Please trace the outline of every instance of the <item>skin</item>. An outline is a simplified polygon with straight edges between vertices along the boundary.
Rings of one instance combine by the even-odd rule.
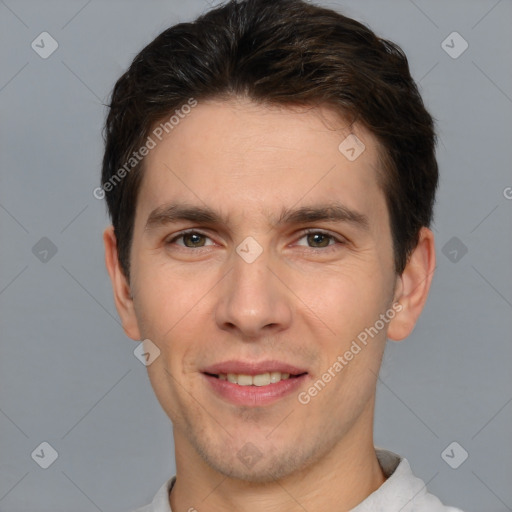
[[[379,149],[375,138],[359,124],[350,127],[327,108],[305,109],[261,106],[244,99],[202,102],[146,156],[144,176],[138,199],[131,252],[131,275],[128,283],[118,263],[115,234],[110,226],[104,233],[107,266],[113,285],[115,303],[127,335],[135,340],[149,339],[162,351],[147,371],[158,400],[173,423],[177,479],[169,498],[173,511],[201,510],[274,511],[329,510],[350,510],[385,482],[373,445],[373,422],[376,382],[386,339],[401,340],[411,332],[427,298],[435,264],[433,232],[423,227],[420,240],[401,277],[394,272],[392,240],[384,194],[377,184]],[[300,391],[307,391],[349,347],[358,334],[374,324],[395,303],[403,309],[306,405],[299,403],[295,392],[269,405],[238,407],[212,392],[199,369],[229,359],[252,361],[276,359],[307,369],[308,375]],[[281,209],[315,205],[335,200],[368,218],[367,230],[350,222],[319,221],[286,225],[275,224]],[[184,221],[145,227],[150,212],[175,200],[208,207],[225,217],[225,224]],[[349,133],[354,133],[367,147],[352,163],[337,148]],[[234,249],[250,235],[264,250],[252,264],[245,262]],[[262,457],[248,469],[236,454],[250,441]],[[199,236],[174,239],[182,230],[198,229]],[[304,229],[319,230],[337,238],[307,235]]]

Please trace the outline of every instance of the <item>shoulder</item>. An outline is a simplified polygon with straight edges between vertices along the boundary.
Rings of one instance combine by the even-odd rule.
[[[463,512],[459,509],[444,505],[439,498],[428,492],[426,485],[422,480],[414,475],[407,459],[387,450],[377,448],[376,453],[380,464],[387,479],[382,485],[351,512],[368,512],[378,510],[384,512],[400,510],[402,512]]]
[[[176,477],[174,476],[165,482],[159,489],[150,504],[144,506],[131,511],[129,512],[172,512],[170,507],[169,498],[169,493],[171,489],[174,484]]]

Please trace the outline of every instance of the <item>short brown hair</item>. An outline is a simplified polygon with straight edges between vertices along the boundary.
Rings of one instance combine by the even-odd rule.
[[[113,90],[104,132],[105,144],[102,172],[102,185],[117,239],[119,260],[124,273],[129,279],[130,251],[138,192],[143,174],[143,160],[122,173],[123,178],[113,182],[134,151],[141,147],[154,125],[193,98],[197,100],[243,96],[260,103],[281,105],[330,106],[350,123],[361,122],[380,142],[382,169],[379,176],[390,216],[396,272],[401,274],[412,250],[417,246],[420,227],[430,225],[438,180],[438,169],[435,153],[436,139],[433,120],[425,108],[417,87],[410,74],[407,58],[396,44],[378,37],[366,26],[337,12],[298,0],[233,0],[206,13],[191,23],[180,23],[162,32],[135,57],[128,70],[119,78]]]

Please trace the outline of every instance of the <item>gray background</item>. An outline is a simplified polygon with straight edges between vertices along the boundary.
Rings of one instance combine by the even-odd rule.
[[[0,225],[0,336],[0,512],[124,511],[149,502],[159,486],[174,472],[171,424],[154,397],[144,367],[132,353],[137,344],[125,337],[118,321],[103,260],[101,234],[108,221],[103,203],[91,194],[98,184],[102,147],[101,130],[108,96],[115,81],[140,49],[169,25],[194,17],[209,7],[204,1],[0,0],[1,73],[0,78],[1,140]],[[438,154],[442,175],[434,228],[437,236],[438,265],[428,305],[412,336],[402,343],[389,343],[379,381],[375,443],[408,457],[414,470],[443,501],[471,512],[512,510],[512,374],[510,370],[512,314],[512,214],[512,143],[512,4],[510,0],[453,1],[358,1],[323,2],[367,23],[381,35],[395,41],[405,49],[427,105],[437,119],[440,138]],[[30,45],[45,30],[60,44],[50,58],[42,59]],[[42,469],[30,455],[45,440],[59,453],[49,469]],[[440,44],[455,30],[470,44],[459,58],[452,58]],[[450,454],[452,463],[460,462],[464,448],[470,457],[455,470],[440,455],[453,440],[460,444]],[[461,50],[461,40],[447,40],[453,51]],[[53,256],[48,241],[38,242],[46,236],[58,250]]]

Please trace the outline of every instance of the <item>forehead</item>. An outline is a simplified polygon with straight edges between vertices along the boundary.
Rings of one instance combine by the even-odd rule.
[[[147,215],[155,208],[175,200],[216,208],[229,216],[232,211],[239,215],[261,213],[278,215],[283,207],[288,208],[298,204],[305,206],[329,199],[339,200],[349,208],[369,213],[382,207],[384,199],[377,180],[379,160],[379,149],[375,138],[360,125],[350,126],[330,108],[293,108],[259,105],[247,100],[201,102],[194,108],[158,140],[153,134],[156,144],[146,157],[144,164],[144,175],[138,201],[138,214]]]

